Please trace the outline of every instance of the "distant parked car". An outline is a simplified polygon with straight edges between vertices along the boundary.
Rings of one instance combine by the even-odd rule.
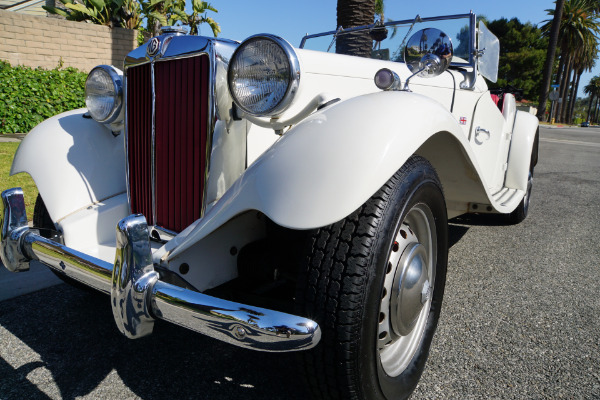
[[[587,121],[585,121],[581,123],[581,127],[589,127],[590,125],[591,124]]]

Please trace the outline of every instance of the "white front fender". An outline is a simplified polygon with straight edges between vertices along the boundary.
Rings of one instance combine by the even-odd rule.
[[[63,113],[40,123],[23,139],[16,153],[11,170],[11,175],[22,172],[28,172],[35,182],[52,220],[57,222],[75,211],[119,194],[126,192],[125,167],[124,135],[114,136],[108,128],[92,119],[84,118],[85,108]]]
[[[425,96],[407,92],[379,92],[350,99],[312,115],[289,131],[251,165],[230,189],[200,221],[166,245],[165,250],[170,251],[168,258],[173,258],[236,215],[249,210],[259,210],[279,225],[295,229],[309,229],[323,226],[336,222],[350,214],[366,201],[383,185],[428,138],[439,132],[447,132],[459,142],[472,159],[466,139],[455,118],[440,104]]]

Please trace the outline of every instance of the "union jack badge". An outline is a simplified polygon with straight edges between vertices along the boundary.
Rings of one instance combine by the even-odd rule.
[[[465,117],[460,117],[459,121],[461,125],[466,125],[467,123],[467,118]]]

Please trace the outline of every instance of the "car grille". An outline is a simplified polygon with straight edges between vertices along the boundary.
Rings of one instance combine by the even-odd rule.
[[[204,54],[195,57],[157,61],[154,65],[154,139],[152,133],[152,72],[150,63],[127,68],[127,116],[128,180],[131,212],[145,215],[149,225],[156,225],[174,232],[179,232],[196,220],[201,217],[208,155],[209,95],[209,57]]]

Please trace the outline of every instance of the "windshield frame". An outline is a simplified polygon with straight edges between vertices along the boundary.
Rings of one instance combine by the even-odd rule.
[[[464,67],[467,66],[475,68],[476,61],[475,57],[476,43],[476,15],[471,11],[470,13],[433,17],[421,18],[418,16],[412,19],[393,21],[387,22],[383,24],[385,27],[397,25],[408,25],[412,24],[418,19],[420,23],[431,22],[445,20],[460,19],[469,18],[469,57],[468,62],[452,62],[450,66]],[[337,30],[331,31],[308,35],[308,34],[303,37],[301,42],[299,48],[303,49],[308,39],[316,38],[325,36],[334,35],[338,33],[348,33],[363,30],[369,30],[375,28],[382,26],[381,25],[372,24],[345,29],[340,32]]]

